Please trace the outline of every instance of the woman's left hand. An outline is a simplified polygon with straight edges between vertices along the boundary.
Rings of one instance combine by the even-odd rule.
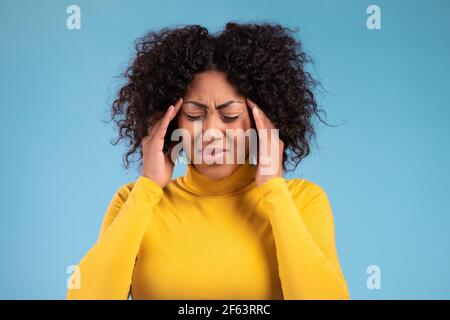
[[[267,116],[254,102],[247,98],[246,101],[252,112],[254,118],[259,141],[258,150],[257,168],[255,180],[257,185],[260,186],[265,182],[275,177],[282,177],[282,164],[284,147],[284,143],[279,137],[278,130],[272,122]]]

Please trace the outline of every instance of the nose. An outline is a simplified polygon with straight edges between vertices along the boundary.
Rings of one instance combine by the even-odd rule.
[[[205,132],[210,129],[220,130],[224,135],[225,134],[226,126],[221,120],[218,113],[217,112],[213,112],[208,115],[203,123],[203,131]]]
[[[206,117],[202,124],[203,128],[202,132],[204,139],[208,140],[207,144],[215,142],[216,140],[221,141],[226,137],[226,129],[227,129],[226,125],[220,118],[218,112],[212,112]]]

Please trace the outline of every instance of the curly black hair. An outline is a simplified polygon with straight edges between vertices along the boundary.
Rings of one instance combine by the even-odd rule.
[[[149,119],[157,112],[163,112],[180,97],[184,95],[187,88],[197,73],[210,70],[225,71],[228,80],[242,95],[251,99],[265,112],[279,130],[280,139],[284,142],[283,159],[283,171],[295,170],[298,165],[310,152],[310,144],[316,135],[313,123],[314,115],[322,121],[314,93],[314,89],[319,83],[305,69],[306,64],[313,61],[302,49],[301,41],[295,39],[294,34],[299,28],[292,29],[271,23],[242,23],[228,22],[223,31],[212,34],[203,26],[194,25],[172,28],[165,27],[157,31],[151,31],[136,40],[134,44],[136,52],[132,62],[121,75],[126,81],[119,91],[112,105],[111,118],[115,123],[118,130],[118,136],[113,145],[125,139],[129,147],[124,156],[125,169],[129,167],[129,157],[139,155],[138,160],[142,159],[141,141],[147,133]],[[177,127],[173,120],[166,135],[165,151],[169,148],[171,132]]]

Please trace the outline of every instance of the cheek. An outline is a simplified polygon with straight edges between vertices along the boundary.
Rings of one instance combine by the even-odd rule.
[[[178,121],[178,128],[183,131],[182,132],[182,140],[184,148],[190,150],[191,146],[192,144],[193,146],[194,138],[194,123],[191,121],[186,120],[179,116]]]
[[[233,123],[229,124],[229,128],[232,129],[241,129],[245,132],[244,133],[248,130],[252,128],[252,122],[249,114],[247,113],[241,116],[238,120]],[[234,138],[235,153],[236,155],[238,151],[237,148],[240,147],[245,148],[242,150],[246,156],[248,154],[249,140],[248,135],[240,136],[242,135],[236,135]]]
[[[179,117],[178,120],[178,128],[182,129],[184,131],[188,131],[189,133],[193,133],[194,129],[193,122],[187,120],[182,117]]]

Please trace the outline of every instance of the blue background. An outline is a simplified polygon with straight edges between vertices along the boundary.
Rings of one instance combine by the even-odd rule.
[[[450,207],[449,203],[450,63],[450,2],[445,0],[421,1],[280,1],[111,1],[34,1],[0,0],[0,34],[1,152],[0,299],[65,299],[67,267],[78,262],[96,240],[104,212],[115,191],[123,184],[138,177],[137,169],[125,171],[120,163],[124,147],[113,147],[109,141],[115,137],[112,124],[104,124],[120,81],[113,79],[127,64],[133,53],[133,41],[149,29],[196,23],[204,25],[212,32],[222,29],[227,21],[249,22],[268,21],[300,28],[299,36],[316,63],[311,70],[329,92],[319,96],[321,108],[327,111],[326,121],[339,127],[318,126],[318,149],[290,176],[304,177],[321,185],[328,194],[334,213],[338,254],[353,299],[450,299]],[[368,30],[366,9],[371,3],[381,6],[382,30]],[[75,3],[81,7],[81,30],[68,30],[66,7]],[[381,290],[368,290],[366,268],[373,264],[381,267]],[[175,176],[184,174],[184,166],[176,167]]]

